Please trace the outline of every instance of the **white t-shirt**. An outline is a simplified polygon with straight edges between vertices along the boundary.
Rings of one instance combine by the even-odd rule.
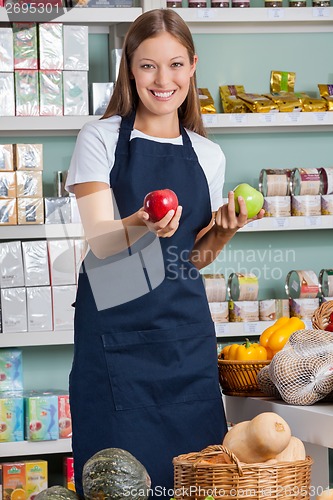
[[[116,147],[117,145],[121,120],[121,116],[113,116],[103,120],[98,120],[85,124],[78,136],[68,173],[66,184],[67,191],[72,192],[75,184],[87,182],[103,182],[109,184],[110,173],[114,164]],[[210,195],[212,211],[216,211],[222,204],[222,193],[225,171],[225,157],[219,145],[191,131],[186,130],[190,138],[192,145],[207,179]],[[173,139],[165,138],[159,138],[148,136],[139,131],[134,129],[131,134],[131,139],[138,137],[163,143],[182,144],[182,136]]]

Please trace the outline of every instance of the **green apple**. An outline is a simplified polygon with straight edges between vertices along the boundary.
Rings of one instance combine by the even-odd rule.
[[[238,197],[240,196],[244,199],[247,209],[249,219],[255,217],[263,206],[264,200],[263,194],[254,188],[250,185],[246,183],[242,183],[235,187],[234,191],[235,205],[235,210],[237,214],[240,212],[240,209],[238,201]]]

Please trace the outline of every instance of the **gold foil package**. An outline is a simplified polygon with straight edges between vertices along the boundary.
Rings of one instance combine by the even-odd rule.
[[[270,89],[271,93],[280,92],[294,92],[296,74],[295,72],[277,71],[271,71],[270,85]]]
[[[201,112],[202,114],[206,114],[217,113],[216,109],[214,105],[214,101],[208,89],[206,88],[198,88],[199,99],[200,103]]]
[[[241,93],[237,95],[245,104],[250,111],[256,113],[267,113],[273,111],[278,111],[278,107],[273,101],[262,95],[258,94]]]
[[[265,94],[265,96],[273,101],[277,105],[280,112],[287,112],[302,111],[302,107],[300,101],[294,93],[284,92],[277,92],[275,93]]]
[[[327,111],[328,108],[327,103],[325,99],[316,98],[308,97],[310,98],[305,98],[302,103],[302,108],[303,112],[322,112]]]
[[[248,112],[247,106],[245,104],[242,100],[238,98],[238,93],[244,93],[245,91],[244,86],[240,85],[226,85],[224,86],[219,86],[220,97],[224,113],[244,113]]]
[[[333,85],[331,84],[318,84],[319,91],[320,95],[326,102],[328,111],[333,111]]]

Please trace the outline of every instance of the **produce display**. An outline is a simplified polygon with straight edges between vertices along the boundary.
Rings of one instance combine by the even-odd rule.
[[[156,190],[149,193],[145,196],[143,205],[145,210],[149,215],[150,221],[155,222],[160,220],[171,210],[176,210],[178,206],[178,200],[177,196],[173,190],[167,189],[162,189],[160,190]]]
[[[240,209],[238,201],[238,197],[240,196],[244,199],[246,206],[248,214],[248,219],[255,217],[263,206],[264,202],[264,198],[261,192],[260,192],[248,184],[246,183],[242,183],[234,188],[235,206],[235,210],[237,214],[240,212]]]
[[[297,317],[281,317],[272,325],[263,331],[260,337],[259,341],[260,345],[266,348],[268,355],[268,359],[272,359],[275,353],[281,350],[284,346],[288,340],[292,333],[296,332],[294,331],[305,329],[305,324],[302,320]]]
[[[267,360],[267,352],[266,348],[257,343],[251,343],[247,338],[244,344],[237,344],[237,343],[225,346],[222,350],[220,357],[226,360],[244,361],[255,360]]]
[[[149,496],[149,492],[151,484],[151,480],[145,467],[130,453],[120,448],[107,448],[96,453],[85,463],[82,476],[84,496],[85,500],[97,500],[107,498],[111,498],[117,500],[125,500],[129,498],[132,500],[146,500]]]

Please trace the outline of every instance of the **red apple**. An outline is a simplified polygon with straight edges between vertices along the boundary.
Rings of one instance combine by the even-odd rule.
[[[147,194],[144,199],[144,210],[149,214],[149,218],[151,222],[156,222],[160,220],[171,210],[176,210],[178,206],[178,199],[176,194],[172,190],[168,189],[162,189],[153,191]]]
[[[325,328],[325,331],[333,332],[333,323],[329,323]]]

